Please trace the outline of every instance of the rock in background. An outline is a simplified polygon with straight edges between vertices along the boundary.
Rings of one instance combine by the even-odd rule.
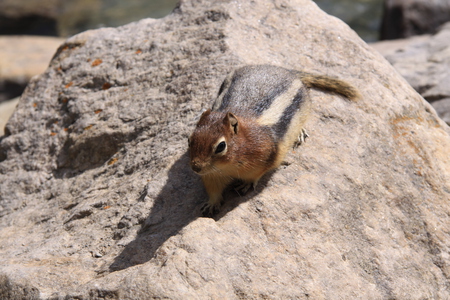
[[[169,16],[160,20],[147,19],[121,27],[86,32],[69,39],[59,49],[46,72],[31,81],[7,126],[0,147],[0,299],[141,299],[158,298],[181,299],[244,299],[248,298],[297,299],[398,299],[449,298],[450,196],[450,130],[434,111],[386,61],[340,21],[325,14],[311,1],[185,1]],[[337,96],[311,90],[314,106],[307,128],[311,136],[304,145],[289,154],[285,166],[265,177],[255,191],[242,198],[228,190],[223,210],[214,219],[200,217],[200,209],[207,196],[200,181],[190,170],[187,161],[187,139],[200,112],[208,107],[227,73],[239,65],[267,63],[340,77],[352,83],[361,90],[363,98],[355,104]]]
[[[21,95],[31,78],[44,72],[47,68],[52,57],[59,46],[65,39],[50,37],[24,36],[1,36],[0,39],[0,136],[4,135],[4,128],[7,121],[13,112],[18,102],[18,97]]]
[[[44,0],[40,1],[28,0],[23,0],[19,1],[13,0],[2,0],[0,3],[0,34],[17,35],[41,35],[56,36],[58,31],[57,20],[61,10],[62,4],[62,0]]]
[[[0,35],[33,35],[62,36],[66,37],[91,28],[108,27],[123,25],[132,21],[147,17],[161,17],[167,15],[175,6],[178,0],[154,0],[150,1],[142,0],[125,1],[105,0],[43,0],[39,1],[33,0],[2,0],[0,3]]]
[[[0,102],[20,96],[28,83],[33,76],[43,73],[47,68],[52,57],[58,48],[66,39],[51,37],[23,36],[0,36],[0,49],[1,54],[0,59]]]
[[[4,129],[7,122],[10,117],[14,111],[19,101],[19,98],[16,98],[0,103],[0,139],[4,134]]]
[[[446,0],[385,0],[384,5],[383,20],[382,18],[380,37],[381,40],[403,38],[430,33],[435,33],[435,30],[441,25],[449,21],[450,21],[450,1]]]
[[[412,86],[418,92],[433,105],[440,117],[450,125],[450,22],[443,25],[436,34],[419,36],[401,40],[389,41],[384,41],[372,44],[397,70]]]

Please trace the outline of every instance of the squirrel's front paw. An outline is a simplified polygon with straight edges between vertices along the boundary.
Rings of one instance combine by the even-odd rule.
[[[204,217],[212,217],[219,212],[220,208],[220,203],[212,204],[209,202],[208,202],[204,204],[201,209],[202,215]]]

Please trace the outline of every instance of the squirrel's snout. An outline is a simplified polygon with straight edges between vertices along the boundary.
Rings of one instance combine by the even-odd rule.
[[[202,168],[201,164],[199,162],[193,161],[191,163],[191,167],[194,172],[199,173],[201,172]]]

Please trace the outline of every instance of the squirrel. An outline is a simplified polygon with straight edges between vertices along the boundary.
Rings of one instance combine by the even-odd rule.
[[[356,100],[361,97],[357,89],[345,82],[331,77],[311,74],[270,65],[252,65],[239,68],[227,76],[220,87],[218,95],[211,108],[203,112],[192,134],[188,140],[190,156],[190,165],[193,171],[201,177],[210,200],[202,208],[203,215],[212,215],[219,210],[224,189],[236,179],[244,182],[240,188],[245,193],[251,187],[255,188],[259,180],[265,173],[278,167],[291,147],[300,145],[308,135],[303,127],[311,111],[311,102],[307,88],[314,88],[341,95],[351,100]]]

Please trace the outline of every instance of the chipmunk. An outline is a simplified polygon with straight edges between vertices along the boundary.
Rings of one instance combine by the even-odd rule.
[[[245,193],[251,186],[255,187],[262,176],[269,171],[278,167],[282,162],[289,148],[301,144],[308,135],[303,127],[310,113],[311,105],[308,88],[315,88],[342,95],[352,100],[360,97],[359,91],[349,84],[338,79],[320,75],[315,75],[269,65],[253,65],[239,68],[226,77],[219,90],[218,95],[211,108],[202,113],[194,131],[188,140],[190,151],[190,165],[193,171],[200,175],[210,199],[202,210],[204,215],[212,215],[220,208],[223,190],[235,179],[245,182],[241,187]]]

